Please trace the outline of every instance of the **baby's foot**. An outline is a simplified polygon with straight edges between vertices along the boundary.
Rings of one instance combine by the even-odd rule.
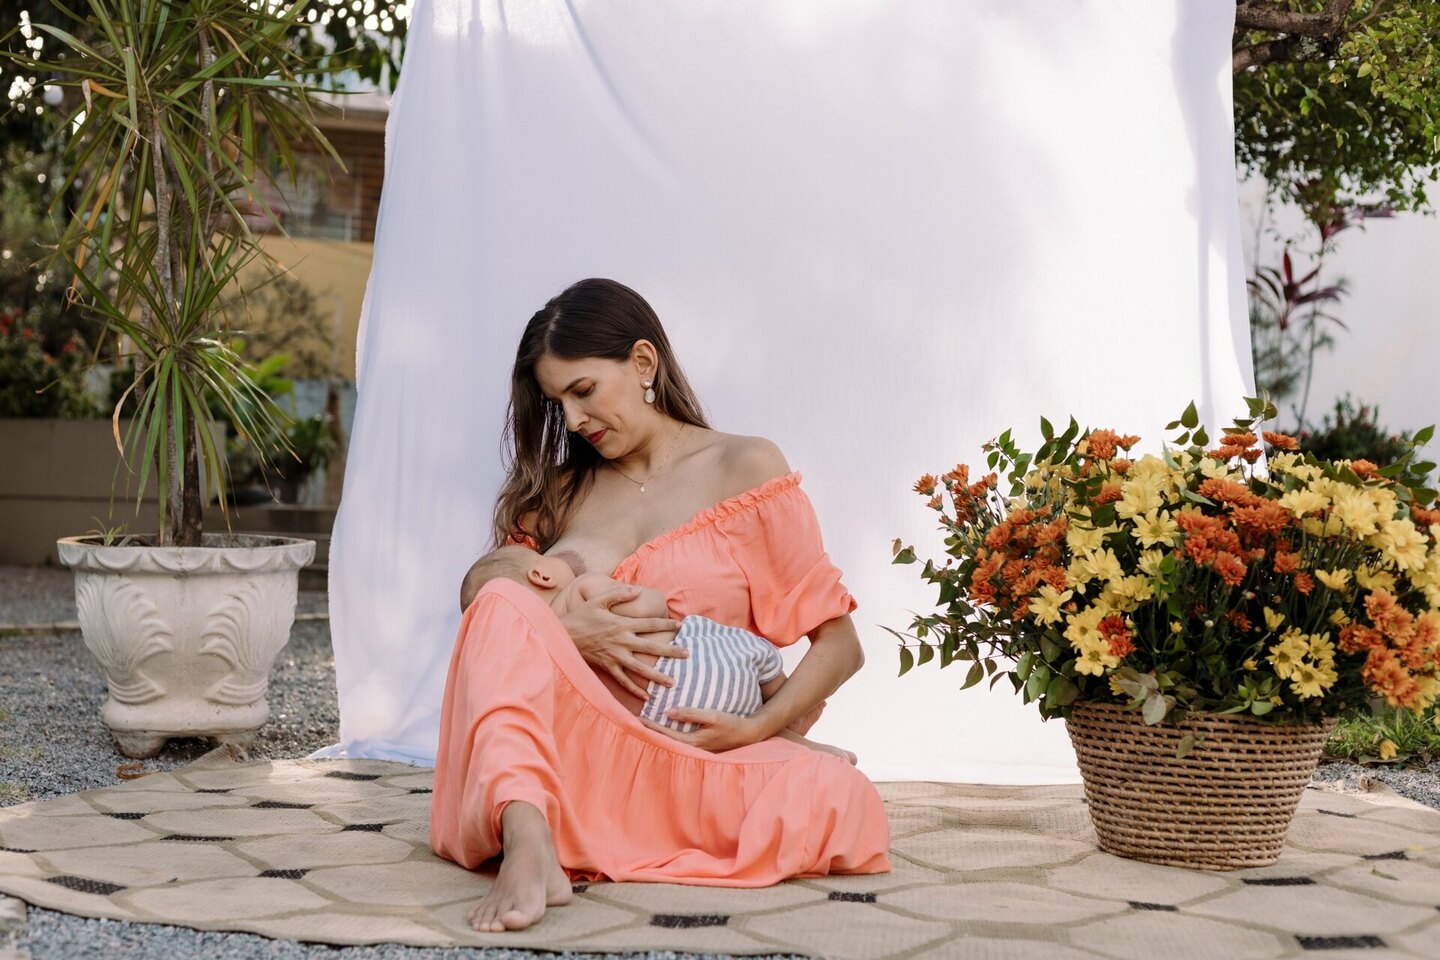
[[[496,880],[488,893],[470,912],[469,921],[478,932],[501,932],[524,929],[539,921],[549,906],[563,905],[572,899],[572,890],[568,877],[560,866],[548,825],[534,805],[517,801],[507,805],[502,815],[504,855]]]
[[[822,700],[813,708],[790,724],[789,729],[803,737],[811,729],[821,716],[826,706],[826,701]]]

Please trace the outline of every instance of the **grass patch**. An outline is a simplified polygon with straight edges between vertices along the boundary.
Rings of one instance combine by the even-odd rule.
[[[1324,751],[1328,756],[1363,764],[1383,764],[1399,766],[1423,766],[1440,756],[1440,728],[1436,722],[1437,712],[1435,706],[1420,716],[1381,705],[1370,714],[1341,718]]]
[[[6,781],[0,781],[0,802],[7,803],[14,803],[23,802],[29,799],[29,794],[21,785]]]

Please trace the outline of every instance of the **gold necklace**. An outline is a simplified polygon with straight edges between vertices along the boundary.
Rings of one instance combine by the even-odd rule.
[[[628,475],[613,460],[610,464],[622,477],[639,486],[639,492],[643,494],[646,490],[646,485],[658,475],[668,464],[680,435],[684,431],[686,424],[682,422],[668,446],[665,459],[645,480],[636,480]]]

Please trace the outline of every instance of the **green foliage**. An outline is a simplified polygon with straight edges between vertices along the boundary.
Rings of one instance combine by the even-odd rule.
[[[1339,460],[1367,460],[1376,464],[1390,463],[1401,458],[1411,446],[1409,434],[1389,431],[1381,426],[1378,419],[1378,409],[1363,404],[1357,407],[1351,396],[1347,394],[1336,401],[1333,416],[1327,413],[1319,429],[1300,431],[1298,438],[1303,448],[1319,458]]]
[[[62,269],[72,277],[72,294],[98,316],[104,335],[122,339],[137,356],[135,378],[114,413],[134,402],[124,446],[139,472],[137,498],[143,495],[153,474],[162,490],[160,543],[200,544],[201,460],[212,484],[223,483],[224,460],[209,430],[198,428],[219,412],[249,438],[283,437],[272,400],[254,384],[223,330],[223,297],[250,263],[269,263],[236,203],[254,202],[272,220],[275,215],[251,189],[266,142],[286,171],[296,171],[296,150],[309,144],[336,159],[333,149],[314,123],[313,88],[294,78],[316,67],[301,60],[291,42],[308,5],[204,0],[164,3],[147,0],[94,0],[81,12],[53,3],[66,19],[65,27],[38,22],[33,30],[47,41],[44,54],[27,44],[21,52],[0,53],[23,73],[46,77],[66,95],[59,172],[53,203],[69,214],[47,269]],[[13,51],[13,33],[0,40]]]
[[[1233,79],[1237,161],[1243,170],[1264,176],[1274,196],[1298,200],[1314,222],[1323,223],[1331,209],[1381,201],[1395,210],[1424,209],[1430,204],[1425,185],[1440,173],[1440,4],[1430,0],[1360,0],[1351,7],[1335,39],[1316,39],[1238,28],[1236,50],[1279,42],[1287,51],[1286,58],[1241,70]],[[1305,13],[1321,12],[1327,0],[1270,0],[1252,5]]]
[[[17,316],[0,308],[0,418],[33,417],[83,418],[97,416],[98,409],[85,390],[86,346],[78,334],[72,334],[54,354],[47,349],[34,310],[30,316]]]
[[[1327,755],[1364,764],[1392,763],[1398,766],[1424,765],[1440,756],[1440,727],[1437,723],[1437,709],[1433,707],[1421,714],[1377,704],[1372,709],[1342,718],[1326,745]]]

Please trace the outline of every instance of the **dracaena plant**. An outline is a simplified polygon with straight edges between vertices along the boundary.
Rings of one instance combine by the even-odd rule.
[[[245,361],[231,348],[222,303],[252,263],[278,275],[245,218],[279,219],[255,189],[259,157],[274,155],[284,171],[295,174],[297,147],[338,157],[315,123],[314,88],[296,78],[316,72],[298,53],[289,35],[303,20],[308,3],[128,0],[94,0],[81,10],[56,4],[71,28],[34,23],[52,43],[27,45],[23,54],[1,53],[25,73],[64,91],[63,182],[54,194],[69,216],[52,258],[72,272],[71,300],[90,308],[102,328],[96,357],[108,335],[136,355],[134,382],[112,411],[116,443],[139,474],[137,502],[153,479],[160,487],[160,545],[199,546],[206,485],[220,490],[227,466],[207,424],[220,412],[268,456],[284,449],[283,412],[244,374]],[[120,417],[128,402],[131,419],[122,438]]]

